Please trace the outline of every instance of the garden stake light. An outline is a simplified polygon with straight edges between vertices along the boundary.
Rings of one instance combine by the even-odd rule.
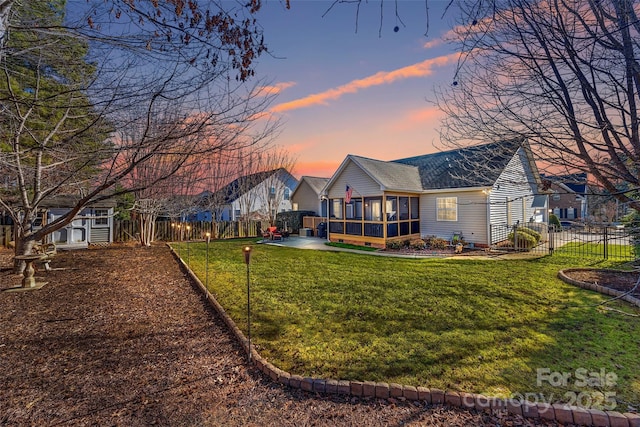
[[[209,249],[210,237],[211,235],[208,231],[206,234],[206,272],[205,274],[206,278],[205,283],[206,281],[206,288],[208,292],[209,274]]]
[[[190,234],[191,226],[189,225],[186,226],[187,234],[187,240],[186,244],[187,246],[187,265],[190,266],[190,244],[189,246],[190,240]]]
[[[247,317],[248,339],[248,356],[250,362],[252,360],[251,349],[251,336],[250,313],[250,261],[252,248],[249,246],[245,246],[243,249],[244,257],[246,265],[247,289]]]

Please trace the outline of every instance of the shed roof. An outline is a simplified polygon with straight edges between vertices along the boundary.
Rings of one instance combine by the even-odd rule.
[[[44,198],[40,205],[43,208],[73,208],[80,200],[82,196],[76,195],[58,195]],[[86,207],[93,208],[111,208],[117,206],[117,201],[113,198],[108,198],[97,201],[93,201],[87,204]]]

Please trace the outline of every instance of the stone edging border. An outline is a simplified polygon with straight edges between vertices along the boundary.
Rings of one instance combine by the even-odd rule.
[[[640,299],[636,298],[631,295],[625,295],[625,292],[620,291],[610,288],[592,283],[583,282],[570,278],[567,273],[575,271],[587,271],[591,270],[608,271],[612,271],[619,272],[619,270],[607,269],[579,268],[570,268],[568,269],[560,270],[558,273],[558,278],[565,282],[579,287],[585,289],[594,291],[602,294],[611,296],[620,299],[638,307],[640,307]]]
[[[327,394],[335,394],[386,399],[393,398],[402,398],[413,401],[424,401],[430,404],[443,404],[464,409],[474,409],[480,411],[503,411],[528,418],[536,418],[554,421],[563,424],[572,424],[597,427],[640,427],[640,414],[588,409],[560,404],[532,403],[515,399],[505,399],[470,393],[381,382],[338,380],[304,377],[283,371],[266,360],[253,348],[249,348],[248,340],[206,287],[169,245],[171,251],[181,265],[204,294],[207,300],[221,317],[240,343],[247,354],[251,354],[252,363],[264,374],[272,380],[286,386],[306,391]]]

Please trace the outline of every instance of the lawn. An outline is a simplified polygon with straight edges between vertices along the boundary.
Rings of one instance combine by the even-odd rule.
[[[561,255],[527,260],[483,260],[467,257],[452,259],[408,259],[381,257],[369,254],[306,250],[254,244],[250,269],[253,343],[262,355],[282,369],[298,375],[337,379],[380,381],[501,396],[526,395],[532,400],[549,402],[566,401],[575,404],[611,409],[609,393],[624,412],[629,404],[636,406],[640,401],[640,310],[625,303],[613,303],[607,306],[632,314],[628,315],[601,308],[604,296],[563,283],[555,276],[561,268],[584,266],[611,267],[613,262],[588,263],[584,258]],[[251,240],[211,242],[209,249],[209,289],[246,335],[246,269],[241,248]],[[191,243],[188,252],[184,244],[175,247],[204,283],[206,279],[205,243]],[[609,374],[607,384],[597,383],[602,373]]]

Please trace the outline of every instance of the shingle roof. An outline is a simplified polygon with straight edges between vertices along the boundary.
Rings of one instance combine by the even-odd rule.
[[[418,169],[414,166],[391,162],[377,160],[353,155],[349,155],[352,161],[367,173],[383,187],[388,190],[414,191],[418,192],[422,191],[420,184],[420,177],[418,173]]]
[[[329,178],[315,177],[307,176],[303,176],[301,179],[302,182],[303,178],[313,190],[318,194],[320,194],[322,190],[329,180]]]
[[[255,173],[239,177],[216,192],[217,195],[221,193],[224,197],[224,203],[230,203],[236,200],[243,194],[249,191],[267,179],[272,175],[277,173],[290,174],[283,168],[273,170]]]
[[[432,189],[460,188],[489,186],[493,185],[522,144],[520,140],[509,140],[443,152],[436,153],[396,160],[392,163],[416,166],[418,170],[423,189],[427,190]]]
[[[578,172],[580,173],[576,173],[565,175],[553,176],[555,175],[540,175],[544,179],[550,181],[554,183],[563,184],[567,187],[572,191],[579,194],[587,194],[587,173],[583,172]]]
[[[57,195],[55,196],[47,197],[40,203],[40,207],[45,208],[73,208],[80,200],[82,196],[76,195]],[[117,205],[115,198],[108,198],[98,201],[94,201],[87,204],[86,207],[97,208],[103,208],[116,207]]]

